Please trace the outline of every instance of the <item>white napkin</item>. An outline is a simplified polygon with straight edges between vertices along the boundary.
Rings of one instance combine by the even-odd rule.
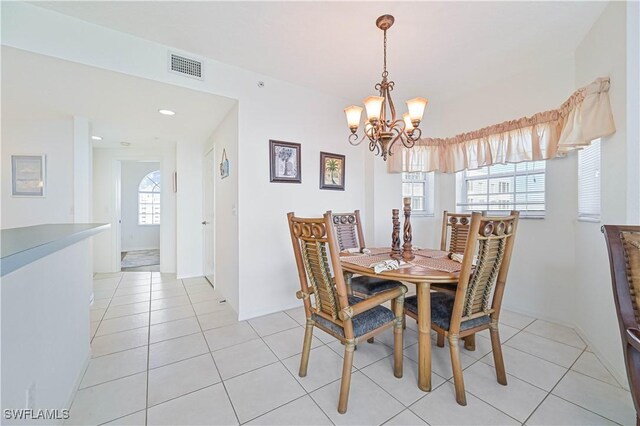
[[[369,249],[363,248],[362,251],[358,248],[349,248],[345,250],[345,251],[352,254],[359,254],[370,255],[371,253],[371,251]]]
[[[378,274],[385,271],[391,270],[395,270],[406,263],[402,261],[394,259],[385,260],[380,262],[374,263],[368,267],[373,268],[375,273]]]
[[[455,261],[459,263],[462,263],[463,261],[463,254],[457,253],[450,253],[449,256],[450,259]],[[472,262],[472,266],[476,266],[478,259],[478,257],[474,255]]]

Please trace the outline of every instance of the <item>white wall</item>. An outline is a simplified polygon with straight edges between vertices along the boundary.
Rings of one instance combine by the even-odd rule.
[[[94,272],[113,272],[118,270],[118,262],[120,254],[117,244],[117,237],[121,230],[118,221],[116,202],[118,196],[119,162],[134,161],[156,161],[160,162],[161,178],[161,211],[160,242],[160,264],[161,272],[176,273],[176,195],[173,191],[172,174],[176,170],[175,159],[175,146],[170,145],[156,148],[94,148],[93,157],[93,169],[94,173],[93,190],[94,195],[93,204],[93,221],[99,223],[111,223],[110,229],[97,235],[93,238],[94,244]]]
[[[1,200],[2,228],[12,228],[47,223],[70,223],[74,221],[73,164],[73,116],[62,116],[56,117],[37,117],[20,119],[2,118],[2,144],[1,148],[2,176]],[[11,154],[46,154],[46,194],[44,198],[11,196]]]
[[[239,233],[237,209],[238,203],[238,179],[239,173],[238,150],[238,105],[235,105],[223,120],[207,142],[205,146],[205,153],[212,149],[214,150],[214,157],[217,166],[218,161],[222,161],[222,154],[225,150],[230,164],[230,175],[223,180],[219,173],[215,173],[214,193],[215,257],[214,261],[215,269],[215,277],[214,282],[215,288],[223,294],[230,305],[237,313],[239,309]]]
[[[121,251],[159,249],[160,245],[160,225],[138,225],[138,191],[141,180],[148,174],[156,170],[160,170],[160,162],[122,161],[121,166],[121,234],[122,238],[121,243]],[[161,210],[161,223],[163,218]]]
[[[26,408],[26,391],[34,386],[34,409],[62,409],[69,408],[73,395],[78,386],[90,357],[89,300],[92,278],[90,253],[91,242],[87,239],[60,250],[2,277],[2,402],[2,408],[18,409]],[[3,424],[13,423],[22,424],[26,422],[8,422],[3,419]]]
[[[364,146],[352,149],[347,142],[348,132],[342,110],[349,102],[212,60],[204,60],[204,82],[166,72],[167,47],[24,3],[3,4],[2,44],[115,71],[178,85],[239,100],[238,121],[238,172],[239,272],[239,317],[245,318],[299,305],[294,295],[298,284],[286,222],[286,211],[295,210],[297,214],[318,215],[328,209],[347,211],[362,207],[364,203],[364,156],[369,154]],[[177,201],[178,220],[177,237],[178,255],[179,276],[200,275],[202,271],[201,203],[195,203],[179,193]],[[274,139],[302,143],[302,185],[269,183],[268,139]],[[319,154],[320,150],[346,154],[346,191],[319,191]],[[201,200],[201,160],[203,146],[183,146],[177,142],[177,162],[179,189],[185,184],[192,185],[193,194]],[[258,80],[265,82],[264,88],[257,87]]]
[[[614,2],[608,6],[577,49],[575,74],[577,85],[583,85],[595,75],[611,77],[610,99],[617,130],[615,134],[602,140],[601,163],[601,198],[602,202],[601,223],[578,222],[576,226],[575,245],[576,290],[574,304],[576,308],[576,325],[593,347],[596,352],[617,374],[624,382],[625,374],[611,286],[608,259],[604,239],[600,231],[601,224],[639,224],[639,214],[637,205],[630,209],[629,202],[638,198],[638,180],[632,176],[638,173],[640,163],[637,156],[638,137],[627,134],[628,118],[637,126],[638,116],[627,116],[627,57],[626,4]],[[633,80],[638,81],[637,61]],[[637,93],[631,97],[637,107],[638,98]],[[639,36],[636,26],[635,43]],[[630,165],[634,172],[626,170]],[[631,162],[626,161],[631,156]]]

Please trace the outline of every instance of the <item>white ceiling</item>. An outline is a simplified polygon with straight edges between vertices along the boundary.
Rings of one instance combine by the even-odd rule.
[[[606,2],[399,2],[218,2],[162,1],[56,2],[35,2],[34,4],[173,47],[291,82],[337,95],[356,103],[372,92],[382,70],[382,32],[375,27],[375,18],[388,12],[396,17],[395,26],[389,30],[389,70],[391,79],[396,81],[397,99],[418,95],[442,99],[455,96],[526,70],[532,63],[553,65],[555,58],[571,54],[606,6]]]
[[[180,140],[202,142],[210,135],[236,101],[230,99],[95,68],[7,47],[2,47],[2,107],[3,121],[39,118],[82,116],[89,119],[94,134],[103,137],[103,141],[93,143],[97,147],[120,147],[120,142],[130,142],[132,147],[147,146],[158,146]],[[158,109],[169,109],[176,112],[175,116],[164,116],[158,113]]]

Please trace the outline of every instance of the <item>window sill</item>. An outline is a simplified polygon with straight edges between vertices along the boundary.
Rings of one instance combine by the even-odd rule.
[[[578,217],[577,220],[578,222],[595,223],[600,223],[602,219],[598,218],[580,217]]]
[[[413,211],[411,213],[411,217],[422,217],[431,218],[435,217],[435,214],[433,213],[425,213]],[[402,211],[400,211],[400,212],[400,216],[402,219],[403,215]]]

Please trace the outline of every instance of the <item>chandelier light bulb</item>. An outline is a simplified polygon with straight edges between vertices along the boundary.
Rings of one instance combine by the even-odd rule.
[[[410,117],[414,127],[417,127],[422,120],[425,108],[429,100],[421,97],[417,97],[406,101],[409,112]]]
[[[367,117],[369,122],[377,122],[380,118],[383,106],[384,98],[379,96],[370,96],[363,100],[367,113]]]
[[[404,113],[402,117],[405,124],[405,131],[410,134],[414,131],[413,130],[414,126],[409,113],[407,112],[408,113]]]
[[[361,106],[352,105],[344,109],[349,127],[353,134],[357,131],[360,124],[361,116],[363,109]]]

